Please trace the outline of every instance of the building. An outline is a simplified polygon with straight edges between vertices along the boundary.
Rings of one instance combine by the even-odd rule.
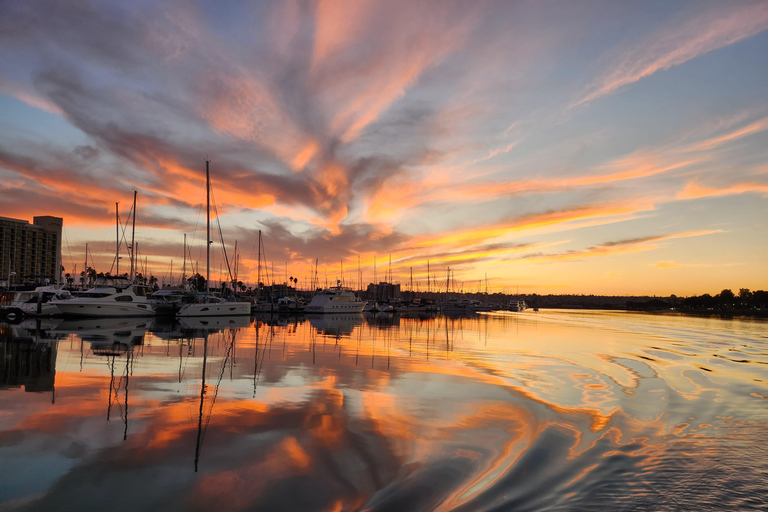
[[[51,283],[59,282],[61,271],[61,246],[63,219],[58,217],[41,216],[33,218],[33,223],[23,220],[0,217],[0,286],[5,287],[23,284],[43,283],[46,279]]]

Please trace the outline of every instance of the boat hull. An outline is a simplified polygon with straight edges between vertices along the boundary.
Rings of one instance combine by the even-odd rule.
[[[79,302],[76,298],[70,301],[60,302],[55,304],[65,317],[131,317],[154,316],[154,311],[150,305],[139,303],[95,303],[91,304]]]
[[[225,302],[223,303],[200,303],[186,304],[182,306],[176,316],[181,317],[219,316],[229,316],[250,315],[251,311],[251,307],[250,303],[244,302]]]
[[[306,314],[328,314],[351,313],[361,313],[365,304],[361,302],[359,303],[347,302],[349,303],[329,304],[322,306],[307,306],[304,311]]]

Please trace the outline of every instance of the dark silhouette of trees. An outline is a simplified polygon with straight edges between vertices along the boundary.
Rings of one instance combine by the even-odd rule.
[[[757,310],[766,309],[768,306],[768,291],[760,290],[753,292],[746,288],[741,288],[737,297],[730,289],[724,289],[717,295],[713,296],[706,294],[686,298],[681,301],[680,306],[685,309],[702,310],[748,310],[752,309]]]

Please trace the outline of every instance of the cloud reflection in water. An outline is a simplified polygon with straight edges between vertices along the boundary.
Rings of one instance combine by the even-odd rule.
[[[86,350],[80,367],[80,332],[58,340],[55,404],[37,394],[7,390],[0,393],[6,420],[0,433],[0,452],[5,460],[27,459],[27,466],[47,476],[40,485],[10,487],[21,479],[4,471],[3,500],[22,510],[46,510],[68,502],[79,508],[198,510],[495,510],[655,508],[757,508],[766,497],[766,375],[765,323],[596,312],[544,312],[524,315],[491,314],[468,318],[401,319],[385,322],[329,318],[267,323],[259,319],[247,326],[221,330],[208,327],[150,326],[141,344],[132,346],[127,394],[130,415],[125,442],[123,425],[104,420],[109,402],[110,368],[104,359]],[[197,475],[193,466],[199,414],[204,338],[208,339],[204,409],[206,425]],[[118,372],[126,356],[116,356]]]

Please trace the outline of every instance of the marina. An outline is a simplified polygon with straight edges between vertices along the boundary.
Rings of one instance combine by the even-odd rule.
[[[622,2],[379,0],[321,0],[238,2],[16,1],[0,3],[0,512],[97,511],[431,512],[768,511],[768,153],[768,0]]]
[[[521,314],[506,312],[413,319],[392,315],[344,314],[293,318],[272,316],[171,319],[30,319],[16,325],[0,324],[5,362],[2,374],[0,440],[0,499],[4,510],[84,509],[129,509],[388,510],[614,510],[619,509],[762,510],[768,502],[768,391],[768,323],[753,319],[730,320],[624,312],[555,310]]]

